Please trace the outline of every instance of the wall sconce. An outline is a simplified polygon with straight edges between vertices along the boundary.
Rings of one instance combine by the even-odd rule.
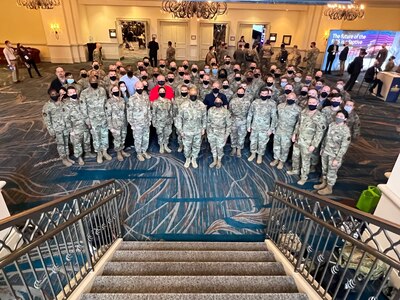
[[[55,36],[55,37],[58,41],[59,37],[60,31],[60,25],[57,23],[54,23],[50,24],[51,31]]]

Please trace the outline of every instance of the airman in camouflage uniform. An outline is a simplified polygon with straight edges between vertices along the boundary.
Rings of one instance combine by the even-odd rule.
[[[49,94],[51,99],[44,106],[42,112],[44,122],[46,126],[51,137],[55,137],[57,146],[57,150],[64,165],[69,167],[75,162],[69,158],[69,150],[68,145],[70,130],[71,130],[70,125],[65,118],[65,108],[64,104],[62,100],[55,89],[50,89]]]
[[[340,111],[336,113],[335,121],[329,125],[328,131],[321,150],[322,160],[322,183],[313,187],[319,191],[317,193],[321,195],[327,195],[332,194],[332,189],[336,182],[337,178],[337,173],[342,163],[343,158],[349,147],[351,140],[351,134],[349,129],[345,122],[348,115],[346,111]]]
[[[298,119],[301,112],[301,108],[296,104],[297,98],[296,93],[291,93],[287,95],[286,102],[278,105],[277,110],[278,119],[277,122],[277,126],[274,137],[273,149],[274,155],[274,160],[269,164],[272,166],[277,166],[279,170],[283,169],[284,163],[286,162],[292,143],[291,139]]]
[[[340,106],[342,102],[341,96],[337,95],[333,96],[330,101],[331,105],[329,106],[324,107],[321,111],[324,116],[325,116],[326,122],[326,128],[333,122],[335,121],[336,115],[339,110],[340,112]]]
[[[80,79],[76,82],[82,87],[82,91],[83,90],[89,87],[88,73],[86,69],[82,68],[81,70],[80,68]]]
[[[247,117],[251,104],[251,97],[245,97],[245,92],[244,88],[239,88],[237,92],[233,97],[229,105],[229,110],[231,113],[232,122],[231,135],[231,146],[232,150],[230,154],[232,156],[236,155],[241,158],[241,150],[243,149],[244,145],[245,138],[247,134]]]
[[[188,90],[189,89],[196,86],[192,83],[191,82],[191,78],[189,74],[184,74],[183,79],[183,81],[174,89],[175,95],[180,95],[182,86],[186,86]]]
[[[360,119],[354,108],[355,104],[353,100],[346,100],[344,108],[347,112],[348,113],[348,117],[346,123],[348,126],[350,130],[351,134],[353,140],[358,138],[360,135],[360,129],[361,125],[360,123]]]
[[[188,87],[185,85],[181,85],[179,92],[176,93],[177,96],[172,100],[172,114],[175,122],[176,124],[176,118],[178,115],[181,105],[189,100],[188,93]],[[176,132],[178,136],[178,142],[179,146],[178,148],[178,152],[182,152],[183,148],[182,135],[178,130],[178,129],[175,123]]]
[[[117,75],[116,71],[112,70],[110,70],[107,76],[104,77],[104,86],[106,90],[108,96],[111,97],[111,91],[110,93],[111,88],[115,85],[118,85],[119,79]]]
[[[199,92],[200,100],[203,102],[207,94],[211,93],[212,89],[212,85],[210,83],[210,76],[206,74],[205,74],[203,78],[203,81],[199,88]]]
[[[247,118],[247,128],[248,132],[251,132],[250,139],[250,147],[251,155],[248,159],[248,161],[253,161],[257,153],[257,164],[261,164],[266,148],[270,135],[275,131],[277,119],[276,112],[276,103],[271,99],[272,95],[272,90],[268,89],[262,89],[260,93],[260,97],[252,102]]]
[[[144,87],[142,82],[137,82],[135,86],[136,90],[135,94],[129,98],[127,105],[127,120],[131,126],[133,134],[135,148],[137,155],[138,161],[144,161],[145,159],[149,159],[152,157],[147,153],[149,142],[150,129],[151,117],[151,107],[149,99],[149,95],[144,91]]]
[[[224,154],[223,149],[230,134],[231,130],[231,119],[230,112],[224,107],[221,99],[217,97],[215,100],[215,106],[211,107],[208,111],[207,122],[207,134],[208,140],[210,144],[213,157],[213,162],[208,166],[211,168],[216,167],[217,169],[221,168],[222,164],[222,158]]]
[[[303,110],[308,104],[308,88],[307,86],[303,86],[301,89],[300,94],[298,97],[298,104]]]
[[[230,87],[229,82],[228,80],[223,80],[222,83],[222,89],[220,89],[220,93],[224,94],[226,96],[228,103],[230,102],[232,97],[233,97],[234,93]]]
[[[85,118],[81,110],[80,102],[76,89],[70,85],[67,90],[67,94],[69,98],[65,101],[66,119],[69,124],[70,129],[71,127],[70,137],[74,150],[74,155],[78,160],[79,165],[84,165],[83,154],[83,148],[85,153],[85,157],[91,157],[90,133],[87,125],[85,122]]]
[[[315,67],[318,56],[320,52],[320,50],[316,47],[316,43],[312,41],[311,45],[311,49],[307,51],[306,56],[305,58],[304,56],[304,61],[307,62],[306,69],[306,74],[314,74]]]
[[[282,103],[286,103],[287,97],[289,94],[293,92],[293,88],[292,84],[287,84],[284,88],[283,94],[278,97],[278,101],[277,105],[281,104]]]
[[[300,185],[304,185],[308,178],[308,175],[310,171],[311,155],[319,146],[323,137],[326,127],[326,122],[322,113],[317,110],[318,100],[314,98],[310,98],[308,101],[308,109],[303,110],[296,125],[294,133],[292,137],[292,142],[294,142],[292,161],[292,170],[287,172],[290,175],[298,175],[300,168],[300,158],[301,160],[301,178],[297,183]]]
[[[98,81],[96,77],[90,77],[89,81],[90,85],[87,89],[83,90],[80,97],[81,101],[81,110],[84,115],[86,120],[85,122],[89,127],[93,140],[94,149],[97,154],[97,162],[102,163],[104,158],[107,160],[112,160],[111,156],[107,153],[108,145],[108,130],[105,106],[107,99],[106,90],[102,87],[98,86]]]
[[[175,125],[183,143],[184,153],[186,160],[184,166],[185,168],[189,168],[191,162],[193,168],[198,168],[197,159],[201,145],[202,135],[204,135],[207,124],[207,114],[206,107],[201,100],[198,99],[196,87],[189,90],[190,92],[189,101],[184,101],[179,108],[177,117],[175,119]]]
[[[111,97],[107,100],[106,105],[106,113],[108,128],[112,134],[114,141],[114,149],[117,153],[117,159],[122,162],[124,157],[128,157],[131,155],[123,151],[124,147],[125,140],[127,133],[127,121],[125,103],[124,99],[120,96],[120,92],[118,86],[114,85],[111,89]]]
[[[160,86],[159,91],[159,98],[153,102],[152,107],[152,121],[153,125],[156,129],[158,137],[158,142],[160,146],[160,153],[164,153],[164,149],[169,154],[171,150],[168,146],[170,136],[172,132],[172,125],[173,121],[172,112],[172,102],[166,98],[165,99],[166,92],[164,88]]]

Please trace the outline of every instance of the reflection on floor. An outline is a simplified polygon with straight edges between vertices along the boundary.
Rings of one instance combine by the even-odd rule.
[[[10,73],[0,70],[1,82],[6,83],[0,89],[0,179],[8,182],[3,192],[12,212],[20,211],[81,188],[95,184],[104,179],[115,178],[126,194],[119,206],[124,220],[125,238],[132,240],[160,239],[170,240],[263,240],[269,205],[266,192],[273,188],[275,180],[281,180],[296,185],[297,177],[287,176],[285,170],[279,171],[268,166],[272,156],[270,143],[267,157],[261,166],[246,160],[249,153],[247,145],[243,158],[230,157],[227,145],[222,169],[218,170],[208,168],[211,158],[208,142],[203,144],[199,160],[199,170],[185,169],[183,153],[176,153],[177,145],[174,137],[171,142],[174,152],[170,154],[158,154],[158,146],[153,134],[150,151],[154,158],[144,162],[138,162],[134,150],[129,151],[134,155],[122,162],[116,161],[114,151],[110,151],[114,159],[99,166],[94,159],[89,159],[84,167],[76,166],[64,168],[57,156],[55,143],[48,135],[42,121],[41,109],[47,99],[46,90],[53,76],[55,65],[42,63],[40,67],[44,78],[27,78],[26,70],[21,70],[24,76],[22,83],[10,85]],[[339,179],[334,191],[333,199],[353,204],[352,199],[357,199],[361,191],[369,185],[374,185],[387,181],[382,174],[392,168],[400,149],[399,126],[399,104],[385,103],[371,96],[362,98],[355,96],[362,123],[362,137],[353,143],[339,173]],[[64,65],[66,70],[78,74],[79,69],[89,64]],[[309,189],[318,181],[319,174],[314,173],[304,188]]]

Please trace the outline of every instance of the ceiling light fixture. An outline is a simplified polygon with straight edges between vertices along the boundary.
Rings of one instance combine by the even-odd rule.
[[[52,9],[56,6],[59,6],[60,4],[60,0],[17,0],[16,2],[18,6],[24,7],[28,9]]]
[[[328,4],[328,5],[324,12],[324,16],[326,16],[333,20],[340,20],[353,21],[357,19],[358,18],[362,19],[365,15],[365,6],[361,4],[362,5],[352,4],[348,5],[332,4]]]
[[[224,15],[227,11],[227,2],[219,2],[211,1],[203,2],[195,1],[173,0],[163,0],[161,10],[162,12],[171,13],[174,18],[191,18],[195,17],[199,19],[215,19],[219,15]]]

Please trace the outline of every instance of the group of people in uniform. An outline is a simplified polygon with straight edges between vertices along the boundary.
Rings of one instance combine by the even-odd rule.
[[[270,63],[265,67],[252,62],[237,64],[227,54],[221,62],[213,58],[201,69],[185,60],[178,66],[175,61],[167,62],[161,59],[158,67],[151,67],[147,56],[135,66],[124,65],[119,61],[108,66],[107,73],[97,61],[93,62],[90,70],[82,69],[76,81],[72,73],[67,73],[60,67],[56,69],[56,79],[52,82],[48,91],[50,98],[43,108],[43,118],[50,135],[55,138],[58,152],[65,166],[71,166],[75,161],[70,158],[69,143],[73,145],[73,153],[80,165],[84,165],[84,158],[95,156],[99,164],[113,158],[107,151],[109,147],[109,131],[112,136],[117,159],[121,161],[130,156],[125,140],[133,137],[137,159],[141,161],[152,158],[148,151],[151,125],[156,130],[160,153],[172,152],[169,143],[172,132],[176,133],[179,147],[176,151],[184,153],[185,159],[184,168],[198,168],[198,157],[202,142],[208,139],[213,157],[210,168],[221,168],[224,154],[224,147],[230,136],[231,156],[241,157],[247,134],[250,140],[250,155],[247,159],[261,165],[269,140],[273,138],[273,159],[269,166],[282,170],[292,149],[292,169],[286,173],[300,176],[299,185],[304,185],[308,179],[308,175],[318,166],[322,165],[321,183],[314,186],[322,196],[331,194],[338,172],[351,141],[360,134],[360,122],[355,109],[355,103],[344,89],[344,83],[341,79],[332,86],[326,84],[321,71],[304,74],[293,65],[278,67]]]

